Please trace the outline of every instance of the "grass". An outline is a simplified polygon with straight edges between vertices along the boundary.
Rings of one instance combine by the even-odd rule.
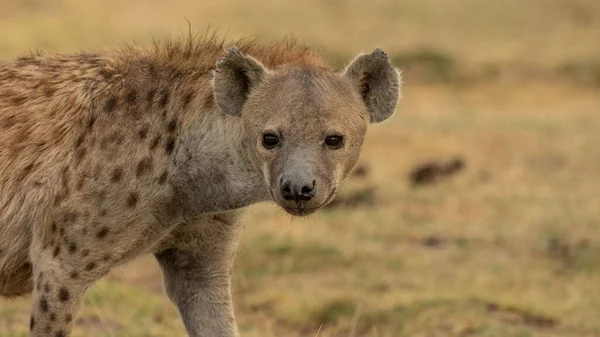
[[[251,206],[233,277],[236,314],[243,337],[300,336],[304,337],[505,336],[600,336],[600,229],[599,130],[600,95],[593,81],[600,48],[599,6],[595,0],[557,1],[436,0],[348,2],[312,0],[298,4],[267,1],[251,5],[247,2],[138,1],[4,1],[0,6],[0,55],[6,59],[34,47],[64,51],[115,46],[124,42],[148,43],[151,38],[188,32],[184,14],[198,30],[210,23],[236,37],[255,32],[278,36],[290,32],[321,46],[336,64],[341,65],[359,51],[382,46],[394,60],[408,67],[403,101],[391,121],[371,127],[361,160],[371,165],[368,176],[349,179],[345,192],[352,203],[321,211],[317,215],[292,221],[270,204]],[[185,336],[176,311],[162,292],[161,277],[155,262],[147,256],[114,271],[90,290],[76,325],[75,336]],[[465,158],[466,168],[451,178],[421,188],[412,187],[407,176],[416,164],[429,160],[457,156]],[[0,299],[0,336],[27,336],[28,298],[12,300]]]

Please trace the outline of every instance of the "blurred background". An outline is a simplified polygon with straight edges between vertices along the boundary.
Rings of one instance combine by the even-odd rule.
[[[404,72],[404,97],[391,121],[370,128],[360,164],[335,203],[311,218],[291,219],[271,204],[251,206],[233,277],[235,308],[242,337],[299,336],[344,337],[449,336],[600,336],[600,17],[599,0],[374,0],[236,1],[145,0],[0,0],[0,59],[9,59],[36,49],[63,52],[120,47],[124,43],[152,44],[152,39],[186,36],[189,22],[193,32],[204,33],[209,25],[228,39],[257,35],[274,38],[292,35],[320,49],[334,66],[342,67],[360,52],[382,47]],[[160,272],[151,257],[145,257],[111,273],[89,291],[76,325],[75,336],[185,336],[184,330],[174,307],[163,294]],[[0,299],[0,336],[26,336],[29,317],[27,297],[13,300]]]

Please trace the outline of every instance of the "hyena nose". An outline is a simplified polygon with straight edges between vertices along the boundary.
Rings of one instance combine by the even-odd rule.
[[[309,201],[315,196],[317,188],[316,187],[316,181],[313,179],[303,179],[300,177],[295,178],[282,178],[280,182],[281,195],[284,199],[289,201],[294,199],[296,202],[303,201]]]

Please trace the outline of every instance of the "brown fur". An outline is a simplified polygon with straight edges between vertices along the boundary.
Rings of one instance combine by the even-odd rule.
[[[44,204],[53,199],[56,204],[70,193],[69,180],[77,179],[81,185],[90,177],[93,163],[89,163],[87,172],[80,168],[70,168],[69,162],[79,163],[94,144],[103,147],[124,142],[124,136],[115,130],[104,137],[93,132],[103,121],[103,112],[110,112],[124,101],[144,100],[176,85],[183,96],[171,98],[188,106],[180,112],[182,120],[194,113],[196,105],[189,105],[190,101],[201,102],[204,110],[214,109],[215,105],[208,79],[217,59],[222,56],[225,45],[212,37],[208,40],[171,42],[155,45],[153,49],[127,47],[120,51],[109,53],[66,55],[53,54],[24,56],[11,63],[2,64],[0,71],[0,168],[2,192],[0,196],[1,222],[31,223],[35,204]],[[0,229],[0,237],[13,239],[0,242],[0,266],[15,273],[0,272],[0,276],[21,287],[27,288],[30,267],[23,249],[29,245],[31,233],[3,225]],[[324,62],[311,48],[297,47],[294,43],[263,45],[251,40],[235,43],[241,50],[252,55],[270,67],[295,64],[312,64],[324,67]],[[7,281],[0,279],[0,293],[17,295],[26,289],[4,290]],[[149,82],[155,82],[157,87],[146,90],[142,88]],[[159,119],[148,114],[143,119]],[[62,167],[57,163],[58,157],[65,163]],[[34,187],[33,191],[24,188]]]
[[[231,336],[237,334],[230,303],[229,276],[236,244],[241,231],[239,208],[270,198],[277,183],[273,170],[285,170],[286,156],[270,157],[253,141],[266,119],[252,110],[271,105],[268,86],[248,81],[254,96],[247,92],[240,96],[245,108],[243,122],[220,111],[215,102],[225,104],[229,98],[213,87],[213,73],[216,69],[215,83],[230,83],[236,79],[220,78],[219,71],[227,70],[228,62],[253,65],[271,81],[278,79],[284,87],[305,75],[325,91],[308,92],[299,84],[292,84],[289,90],[306,92],[294,104],[308,104],[318,110],[328,107],[324,122],[342,119],[341,106],[354,124],[335,123],[356,136],[346,150],[314,157],[313,165],[323,165],[317,170],[335,193],[335,186],[356,162],[371,109],[349,83],[364,86],[364,77],[348,83],[331,70],[314,50],[290,42],[267,44],[246,40],[233,43],[239,51],[232,54],[227,45],[213,37],[158,44],[151,48],[126,47],[117,51],[68,55],[52,54],[32,54],[7,63],[0,63],[0,295],[13,296],[32,292],[31,336],[69,336],[76,313],[86,288],[116,265],[147,252],[155,253],[164,270],[167,293],[178,306],[190,335]],[[274,197],[276,201],[292,213],[290,205]],[[321,97],[323,104],[311,103],[311,97]],[[304,123],[302,119],[288,120],[284,123]],[[307,129],[305,134],[316,134],[317,130]],[[248,75],[249,69],[235,70]],[[329,201],[318,195],[314,200]],[[255,97],[245,105],[248,95]]]

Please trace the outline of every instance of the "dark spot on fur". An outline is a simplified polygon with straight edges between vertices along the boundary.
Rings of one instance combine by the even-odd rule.
[[[85,138],[85,136],[86,135],[82,134],[77,138],[75,145],[75,149],[76,148],[80,147],[83,143]]]
[[[203,105],[203,109],[210,109],[214,107],[214,97],[212,93],[207,95],[204,98]]]
[[[56,321],[56,317],[55,313],[51,313],[49,317],[50,320],[52,321]]]
[[[152,77],[156,76],[157,72],[155,65],[151,63],[148,68],[149,73],[151,77]]]
[[[51,230],[54,234],[57,230],[57,225],[54,221],[51,225]]]
[[[99,72],[101,76],[105,79],[109,79],[113,76],[113,72],[107,68],[101,68]]]
[[[39,141],[34,144],[35,145],[37,149],[41,150],[45,148],[47,144],[47,142],[43,141]]]
[[[66,314],[65,319],[65,321],[68,325],[71,321],[72,323],[72,314]]]
[[[31,173],[33,169],[34,166],[33,163],[31,163],[25,167],[21,173],[18,178],[18,181],[21,182],[27,178]]]
[[[194,94],[193,92],[189,92],[187,93],[186,93],[183,99],[182,108],[182,109],[186,109],[188,107],[192,100],[194,96]]]
[[[90,252],[89,249],[84,249],[82,252],[82,257],[84,257],[88,256]]]
[[[68,224],[74,224],[78,217],[78,214],[73,212],[66,212],[64,215],[64,222]],[[64,228],[61,227],[61,231],[60,234],[63,235],[64,235]]]
[[[31,315],[30,322],[30,330],[33,330],[35,326],[35,318],[32,316]]]
[[[56,92],[56,88],[50,85],[45,87],[44,88],[44,96],[47,98],[51,98],[54,94]]]
[[[107,101],[105,105],[105,111],[108,112],[112,112],[116,109],[117,103],[117,99],[115,96],[111,96]]]
[[[114,169],[111,175],[110,181],[113,183],[119,182],[122,178],[123,174],[123,169],[121,168],[118,168]]]
[[[213,214],[212,219],[223,224],[227,224],[228,223],[227,218],[221,215],[214,215]]]
[[[165,146],[165,150],[167,154],[171,155],[173,151],[175,146],[175,139],[173,138],[169,138]]]
[[[128,92],[126,98],[127,103],[131,104],[136,102],[137,96],[137,92],[134,90],[132,90]]]
[[[57,194],[54,199],[54,206],[58,206],[63,199],[64,199],[64,195],[62,194]]]
[[[99,213],[99,216],[106,216],[107,214],[107,210],[105,209],[101,209]]]
[[[58,298],[62,303],[69,301],[70,297],[70,293],[69,292],[65,287],[62,287],[59,289]]]
[[[85,181],[85,176],[81,176],[78,180],[77,184],[76,185],[76,189],[79,191],[81,191],[83,188]]]
[[[104,190],[101,190],[96,193],[96,196],[98,203],[102,203],[106,200],[107,194],[108,193]]]
[[[152,170],[153,165],[153,161],[151,157],[146,157],[141,160],[138,163],[136,170],[136,177],[140,177],[148,173]]]
[[[12,127],[17,123],[16,116],[14,115],[12,115],[5,118],[3,123],[3,127],[7,130]]]
[[[77,163],[78,162],[80,162],[86,154],[86,148],[82,147],[80,148],[78,148],[75,155]]]
[[[168,173],[167,172],[163,172],[159,178],[158,177],[158,182],[161,186],[162,185],[166,182],[168,175]]]
[[[145,125],[143,128],[138,131],[138,137],[143,140],[144,139],[147,137],[148,129],[147,125],[146,127]]]
[[[108,254],[107,254],[103,256],[102,261],[107,262],[111,259],[111,256]]]
[[[42,312],[47,313],[49,309],[49,305],[47,300],[43,295],[39,303],[39,307]]]
[[[159,135],[157,136],[156,136],[150,146],[150,150],[154,150],[159,144],[161,140],[161,136]]]
[[[56,246],[54,249],[53,253],[53,257],[56,258],[60,253],[60,247],[61,246],[57,245]]]
[[[44,286],[44,291],[45,293],[49,293],[51,291],[51,287],[50,287],[49,283],[46,283]]]
[[[102,227],[96,234],[97,238],[101,239],[103,238],[108,234],[109,230],[107,227]]]
[[[88,124],[88,129],[92,129],[95,123],[95,117],[91,117]]]
[[[62,330],[60,330],[56,332],[55,337],[66,337],[66,335],[64,331]]]
[[[65,230],[62,226],[59,230],[59,236],[64,236],[65,232]]]
[[[167,126],[167,130],[169,133],[173,133],[176,130],[177,126],[177,121],[174,119],[170,121]]]
[[[76,271],[72,271],[69,276],[70,276],[71,279],[77,279],[79,277],[79,273]]]
[[[162,109],[163,108],[167,105],[169,98],[169,93],[167,90],[163,90],[161,93],[161,95],[159,101],[159,105]]]
[[[155,89],[151,89],[148,93],[146,98],[149,103],[152,103],[154,99],[156,92],[156,90]]]
[[[127,204],[130,208],[135,207],[138,202],[138,197],[137,193],[133,192],[132,191],[127,199]]]
[[[85,266],[85,270],[87,271],[91,271],[92,270],[96,267],[96,263],[94,262],[90,262]]]
[[[26,97],[22,96],[12,96],[10,100],[11,103],[16,106],[20,105],[24,103],[26,99]]]
[[[77,246],[76,243],[72,242],[70,242],[68,246],[68,250],[70,254],[74,254],[77,250]]]

